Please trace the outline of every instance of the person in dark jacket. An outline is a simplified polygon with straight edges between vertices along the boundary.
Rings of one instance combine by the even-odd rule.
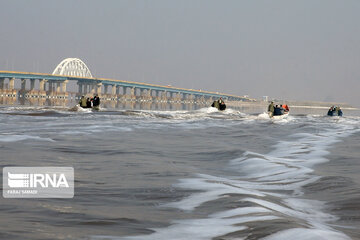
[[[338,107],[338,116],[343,116],[343,113],[340,107]]]
[[[337,107],[333,106],[332,105],[328,111],[328,114],[326,115],[330,116],[334,116],[338,115],[337,111],[336,110]]]
[[[272,115],[277,116],[278,116],[283,114],[281,106],[277,105],[276,105],[274,109],[274,114]]]
[[[340,107],[336,106],[332,106],[328,111],[327,115],[330,116],[343,116],[343,113]]]
[[[92,108],[91,103],[91,102],[90,98],[87,98],[86,105],[87,103],[87,108]]]
[[[92,100],[93,104],[93,107],[99,107],[100,103],[100,99],[97,94],[96,94]]]
[[[226,108],[225,102],[223,100],[221,96],[219,100],[218,99],[219,104],[219,108],[217,108],[221,111],[225,110]]]
[[[216,108],[220,111],[222,111],[226,109],[226,107],[225,103],[221,97],[220,98],[220,99],[213,102],[211,106]]]

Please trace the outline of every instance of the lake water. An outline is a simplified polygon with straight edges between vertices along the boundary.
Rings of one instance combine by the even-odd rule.
[[[75,196],[71,199],[13,199],[1,198],[0,239],[139,239],[143,240],[188,239],[196,240],[211,239],[327,239],[360,239],[360,114],[356,111],[344,111],[344,117],[326,117],[326,110],[305,110],[297,109],[284,119],[270,119],[261,109],[246,113],[231,108],[221,113],[211,107],[188,111],[164,111],[103,109],[97,112],[60,107],[0,106],[0,162],[2,167],[12,166],[25,167],[73,167],[75,172]]]

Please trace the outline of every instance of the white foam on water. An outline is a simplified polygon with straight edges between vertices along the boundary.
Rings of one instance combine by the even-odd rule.
[[[321,229],[332,229],[325,224],[331,221],[335,221],[337,218],[329,214],[325,213],[321,211],[323,207],[324,203],[319,201],[314,200],[302,199],[286,199],[282,201],[283,205],[277,204],[272,202],[259,199],[251,198],[245,198],[240,201],[247,202],[251,202],[268,209],[270,209],[275,212],[279,215],[283,215],[287,217],[292,217],[303,220],[308,224],[314,227]],[[297,206],[296,203],[301,203]],[[289,205],[285,203],[292,203]]]
[[[244,120],[248,115],[232,109],[227,109],[224,111],[219,111],[215,108],[211,107],[203,108],[197,110],[185,111],[161,111],[145,110],[127,111],[126,115],[133,116],[137,116],[140,118],[144,118],[148,120],[158,121],[161,120],[161,123],[172,123],[179,124],[183,123],[186,128],[188,123],[193,125],[196,124],[200,121],[211,119],[214,124],[216,120],[240,120],[238,119]],[[199,127],[203,126],[204,122],[200,122]]]
[[[270,118],[268,113],[265,112],[260,114],[256,117],[259,119],[269,120]]]
[[[55,142],[53,139],[49,138],[43,138],[38,136],[24,135],[16,135],[18,134],[12,135],[0,134],[0,142],[14,142],[30,140],[40,141],[44,141]]]
[[[351,238],[344,234],[340,232],[335,231],[323,230],[316,229],[302,228],[293,228],[276,233],[264,238],[261,239],[266,240],[290,240],[288,239],[295,240],[350,240]]]
[[[237,186],[232,185],[231,182],[227,179],[220,180],[220,181],[206,178],[206,175],[202,175],[202,178],[192,179],[181,179],[179,184],[176,184],[177,187],[190,189],[202,191],[207,190],[204,192],[194,194],[180,201],[166,204],[162,205],[165,207],[172,207],[181,209],[187,211],[191,211],[202,204],[209,201],[224,197],[229,193],[236,194],[254,195],[260,197],[267,196],[265,194],[253,189],[244,187],[241,188]]]
[[[88,135],[96,133],[109,132],[128,132],[133,131],[133,129],[128,127],[107,127],[96,129],[92,129],[79,127],[73,130],[68,130],[59,132],[58,134],[63,135]]]
[[[219,112],[219,110],[217,108],[213,107],[206,107],[208,108],[203,108],[196,110],[198,112],[205,113],[209,114],[207,113]]]
[[[90,108],[84,108],[80,107],[80,105],[78,104],[73,107],[67,109],[67,111],[74,112],[78,112],[91,113],[92,111],[92,109]]]
[[[77,127],[72,130],[67,130],[59,132],[59,134],[66,135],[78,135],[80,134],[87,135],[95,133],[112,132],[128,132],[133,131],[133,129],[129,127],[108,126],[99,125],[95,125],[93,126]]]
[[[255,213],[267,213],[272,211],[268,209],[261,207],[244,207],[242,208],[238,208],[220,212],[210,215],[210,217],[221,218],[227,218],[236,216],[241,215],[245,215]]]
[[[291,135],[287,141],[280,141],[276,144],[274,150],[266,154],[261,154],[250,152],[244,153],[242,157],[231,160],[228,167],[232,170],[239,173],[235,176],[220,177],[203,174],[198,174],[196,178],[182,179],[174,187],[199,191],[179,201],[166,204],[162,207],[171,207],[180,209],[184,211],[194,211],[204,203],[232,196],[238,196],[240,203],[251,203],[251,206],[240,204],[238,208],[213,213],[204,219],[189,219],[173,221],[169,227],[152,229],[154,233],[148,235],[125,237],[110,237],[109,239],[195,239],[211,239],[218,236],[222,236],[232,232],[248,230],[247,222],[255,221],[259,224],[264,221],[270,221],[276,219],[284,219],[289,222],[293,221],[304,226],[304,228],[295,228],[283,230],[263,238],[269,240],[276,239],[329,239],[333,240],[350,238],[344,234],[332,228],[331,222],[337,221],[336,217],[324,211],[324,202],[314,200],[304,199],[302,189],[305,185],[317,181],[320,177],[313,174],[313,166],[326,161],[327,149],[341,138],[359,130],[348,124],[349,120],[345,120],[342,124],[323,123],[332,128],[315,133],[304,133]],[[269,120],[268,115],[264,113],[256,117],[261,120]],[[293,121],[290,117],[278,121]],[[207,109],[202,109],[201,112],[207,112]]]
[[[294,122],[296,119],[297,118],[288,114],[279,116],[275,116],[271,118],[270,118],[268,113],[267,112],[263,112],[263,113],[256,115],[258,116],[253,117],[254,119],[262,121],[269,121],[276,124],[286,124],[292,122]]]
[[[153,228],[154,233],[149,235],[131,236],[126,237],[106,236],[93,236],[89,239],[100,240],[100,239],[123,240],[187,240],[191,239],[204,240],[208,240],[220,236],[225,235],[226,233],[244,230],[248,228],[245,226],[240,226],[237,224],[254,222],[261,221],[269,221],[274,220],[279,218],[275,216],[245,216],[230,218],[220,216],[213,216],[210,218],[199,219],[181,220],[172,221],[172,225],[166,228]],[[236,238],[239,239],[245,239],[243,238]]]

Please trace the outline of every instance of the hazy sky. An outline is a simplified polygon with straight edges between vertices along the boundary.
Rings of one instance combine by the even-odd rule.
[[[216,0],[100,0],[96,1],[84,0],[66,1],[0,0],[0,70],[33,71],[51,73],[60,61],[68,57],[78,57],[86,63],[95,77],[102,77],[176,86],[180,87],[215,91],[258,98],[264,95],[293,100],[311,100],[348,102],[360,107],[360,0],[354,0]]]

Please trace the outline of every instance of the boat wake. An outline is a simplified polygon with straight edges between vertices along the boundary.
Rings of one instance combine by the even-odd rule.
[[[179,189],[187,189],[196,192],[179,201],[166,204],[161,207],[176,208],[189,213],[200,213],[203,205],[215,204],[218,200],[229,203],[221,209],[221,205],[213,208],[220,209],[201,218],[173,220],[169,227],[151,229],[155,233],[144,235],[123,237],[109,236],[94,236],[90,239],[129,239],[154,240],[171,239],[175,240],[186,239],[200,240],[226,236],[225,239],[247,239],[250,235],[252,239],[297,239],[301,240],[306,239],[342,240],[351,238],[332,226],[337,217],[325,212],[325,202],[315,200],[305,199],[302,187],[318,180],[320,177],[313,174],[313,167],[317,164],[328,161],[325,157],[328,153],[327,148],[339,141],[341,137],[347,136],[358,130],[348,125],[334,125],[332,131],[327,131],[315,133],[300,133],[292,135],[288,140],[277,142],[274,150],[266,154],[261,154],[254,152],[245,152],[241,157],[231,160],[227,168],[233,172],[233,176],[217,176],[205,174],[198,174],[193,178],[181,179],[175,187]],[[280,223],[275,226],[271,224],[274,220]]]

